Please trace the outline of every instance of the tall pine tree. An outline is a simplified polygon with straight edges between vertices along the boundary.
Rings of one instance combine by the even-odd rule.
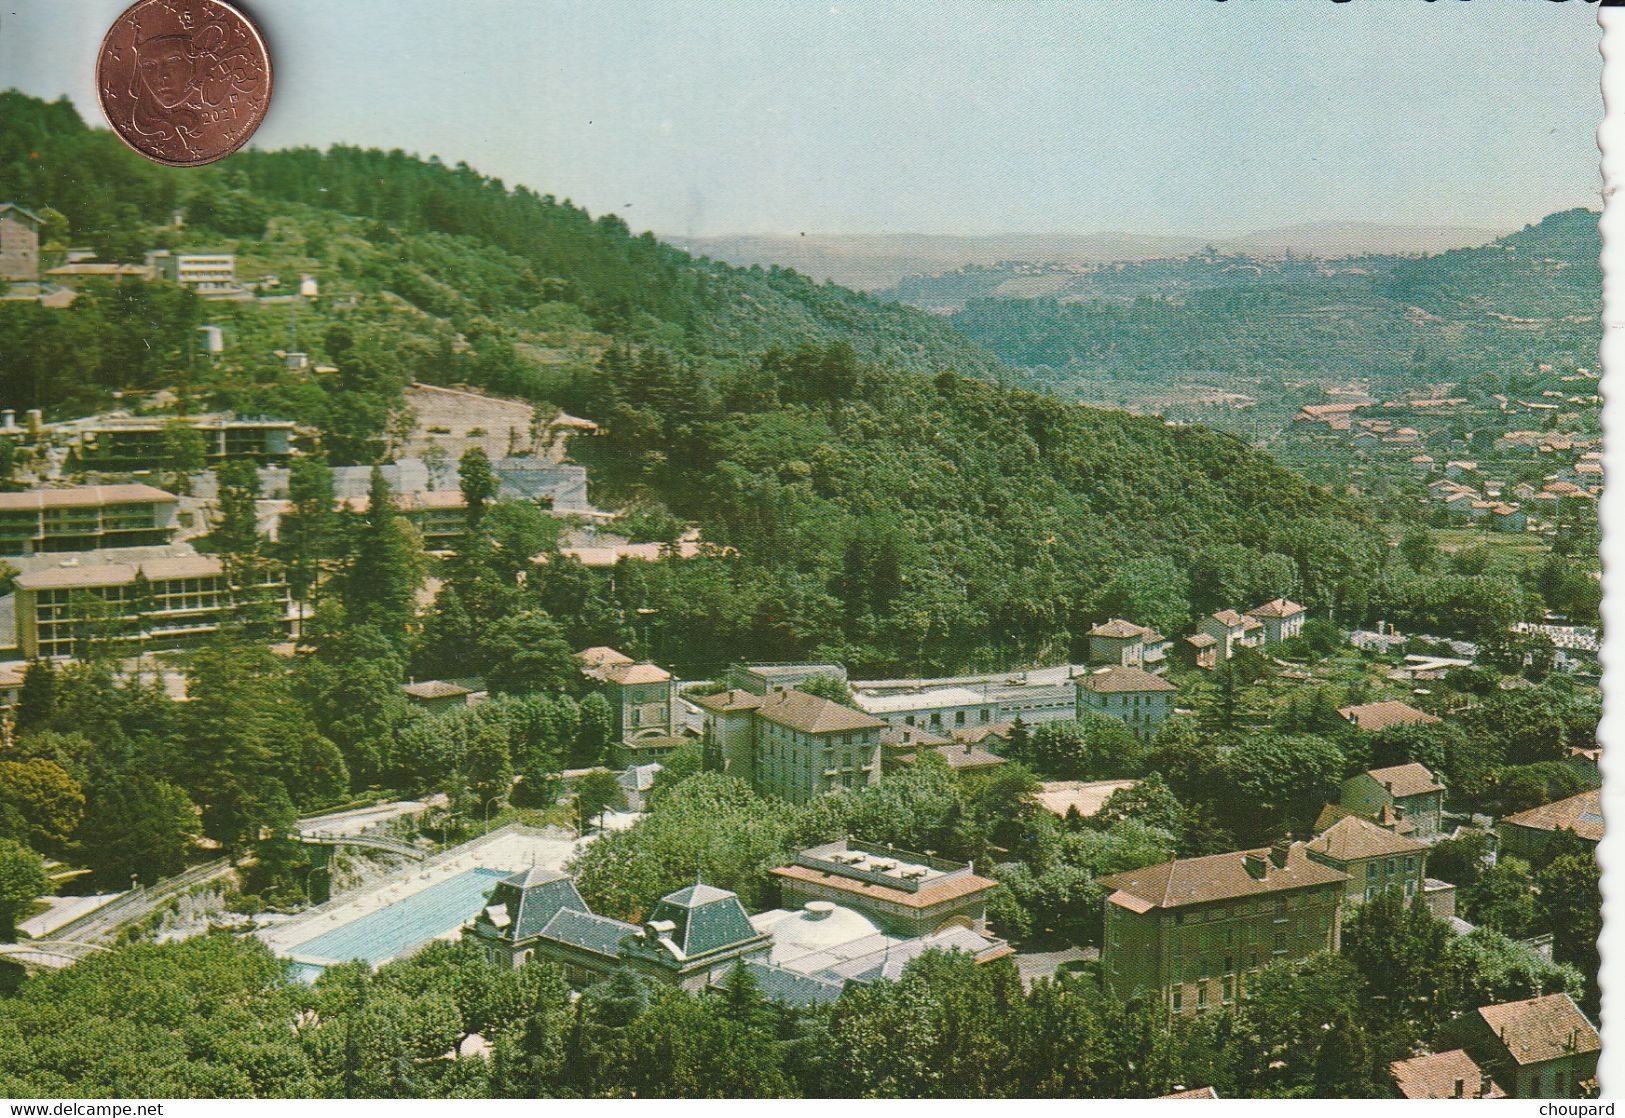
[[[420,579],[420,552],[410,526],[401,518],[383,471],[375,466],[371,474],[368,505],[360,526],[354,553],[345,579],[344,600],[348,616],[353,624],[373,624],[393,642],[404,642],[412,625],[415,613],[415,595]]]

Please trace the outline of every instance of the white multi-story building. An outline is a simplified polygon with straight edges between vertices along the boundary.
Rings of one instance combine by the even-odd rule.
[[[191,289],[201,296],[238,295],[242,290],[236,276],[234,255],[223,253],[174,253],[167,250],[154,250],[146,254],[146,263],[158,276]]]

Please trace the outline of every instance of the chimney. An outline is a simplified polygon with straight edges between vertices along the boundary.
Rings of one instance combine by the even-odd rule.
[[[1264,859],[1256,854],[1248,853],[1243,855],[1244,868],[1249,875],[1258,880],[1263,880],[1266,875],[1266,863]]]
[[[1483,1098],[1490,1098],[1493,1084],[1491,1076],[1487,1073],[1482,1073],[1481,1077],[1478,1097]]]
[[[1284,868],[1287,863],[1290,851],[1290,838],[1282,838],[1273,844],[1270,853],[1270,861],[1277,868]]]
[[[1387,791],[1391,796],[1393,789],[1393,784],[1391,780],[1385,780],[1383,783],[1386,793]]]
[[[1465,1081],[1461,1078],[1457,1078],[1454,1082],[1454,1087],[1453,1098],[1460,1099],[1465,1097]]]
[[[6,409],[0,412],[0,427],[10,430],[15,427],[15,409]]]

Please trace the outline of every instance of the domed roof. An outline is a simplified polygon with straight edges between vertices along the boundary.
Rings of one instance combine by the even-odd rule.
[[[880,929],[866,917],[857,911],[825,901],[815,900],[807,902],[802,909],[776,922],[771,929],[773,940],[771,961],[779,962],[880,934]]]

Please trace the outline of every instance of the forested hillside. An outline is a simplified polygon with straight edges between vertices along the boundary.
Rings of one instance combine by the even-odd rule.
[[[1261,600],[1286,592],[1318,606],[1356,604],[1382,556],[1350,511],[1230,437],[1079,407],[988,381],[999,366],[936,319],[791,274],[713,266],[548,197],[404,154],[347,150],[250,153],[183,184],[85,128],[69,108],[7,95],[0,102],[0,195],[59,212],[71,233],[114,259],[133,256],[147,241],[234,249],[244,278],[315,273],[324,293],[313,305],[198,302],[164,284],[130,282],[86,292],[70,310],[0,303],[0,339],[21,373],[0,392],[9,406],[89,406],[99,388],[160,389],[183,378],[186,336],[200,320],[225,325],[229,351],[220,366],[196,365],[189,387],[205,404],[288,414],[319,429],[331,460],[365,462],[388,454],[387,429],[410,379],[472,384],[561,406],[602,423],[606,437],[578,445],[600,505],[635,504],[641,533],[659,539],[689,521],[738,554],[623,574],[603,609],[564,594],[544,604],[579,645],[642,638],[656,658],[695,673],[741,658],[838,657],[860,672],[1002,666],[1075,653],[1088,623],[1112,612],[1179,627],[1205,598],[1187,571],[1219,544],[1233,590]],[[340,367],[336,377],[286,370],[271,351],[296,346]],[[178,204],[186,225],[159,227]]]
[[[907,280],[886,294],[921,307],[958,310],[950,319],[960,331],[1014,365],[1039,370],[1045,382],[1062,386],[1098,378],[1166,385],[1195,380],[1233,384],[1249,379],[1288,377],[1326,381],[1373,377],[1388,385],[1423,384],[1485,366],[1523,368],[1537,362],[1594,366],[1599,343],[1600,247],[1596,212],[1581,209],[1560,213],[1489,245],[1420,258],[1370,256],[1328,261],[1301,257],[1266,258],[1211,252],[1180,258],[1109,265],[1085,271],[1038,265],[1010,265]]]
[[[534,369],[558,363],[574,342],[594,353],[610,335],[722,360],[780,345],[845,340],[863,357],[918,370],[952,367],[971,374],[994,374],[998,361],[933,317],[781,270],[740,269],[689,257],[646,234],[634,237],[618,216],[593,216],[566,201],[406,153],[345,149],[242,153],[216,168],[180,170],[158,167],[131,153],[106,131],[88,129],[71,105],[0,92],[0,200],[15,201],[47,218],[43,247],[91,246],[103,261],[137,261],[153,246],[234,250],[244,279],[309,270],[321,276],[332,293],[355,294],[347,340],[374,327],[387,330],[403,375],[455,377],[509,391],[524,390]],[[93,406],[111,390],[153,388],[171,377],[204,310],[179,297],[154,307],[160,297],[132,284],[129,290],[84,292],[75,307],[50,314],[28,303],[0,304],[0,339],[11,373],[0,386],[0,403],[12,407],[77,408]],[[209,322],[223,317],[250,342],[285,342],[285,310],[268,326],[239,306],[210,305]],[[336,361],[350,354],[329,352],[321,330],[334,316],[319,313],[299,343],[317,358]],[[246,381],[263,386],[274,371],[260,353],[238,352],[238,365],[265,365]]]

